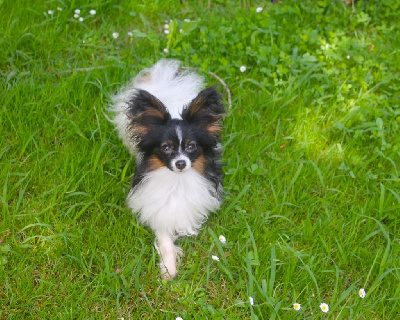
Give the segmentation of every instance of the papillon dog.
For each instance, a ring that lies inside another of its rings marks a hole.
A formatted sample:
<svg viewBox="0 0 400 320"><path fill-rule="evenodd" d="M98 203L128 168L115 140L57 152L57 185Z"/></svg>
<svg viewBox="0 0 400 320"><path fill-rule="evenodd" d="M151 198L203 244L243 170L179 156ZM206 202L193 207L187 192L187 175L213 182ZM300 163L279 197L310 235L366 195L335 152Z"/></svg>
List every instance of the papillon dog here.
<svg viewBox="0 0 400 320"><path fill-rule="evenodd" d="M210 212L219 209L223 196L221 154L222 154L221 139L222 122L225 111L221 96L213 86L203 89L204 79L196 73L181 68L178 60L160 60L150 68L144 70L114 97L111 109L115 114L114 123L124 144L136 158L136 168L127 201L133 213L138 214L139 221L153 230L155 234L155 245L160 257L161 277L167 280L173 279L177 273L177 258L182 255L182 250L174 244L178 237L196 235Z"/></svg>

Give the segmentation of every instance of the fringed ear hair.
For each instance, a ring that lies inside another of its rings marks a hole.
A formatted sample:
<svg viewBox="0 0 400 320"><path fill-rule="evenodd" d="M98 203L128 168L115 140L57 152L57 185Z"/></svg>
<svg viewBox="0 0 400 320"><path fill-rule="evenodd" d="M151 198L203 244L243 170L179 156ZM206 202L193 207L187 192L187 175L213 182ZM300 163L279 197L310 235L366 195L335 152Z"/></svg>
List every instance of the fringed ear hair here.
<svg viewBox="0 0 400 320"><path fill-rule="evenodd" d="M142 136L148 134L152 128L165 124L169 120L172 118L162 102L154 96L148 92L144 90L138 90L135 94L128 102L128 110L127 114L129 121L129 125L132 131L135 136Z"/></svg>
<svg viewBox="0 0 400 320"><path fill-rule="evenodd" d="M205 130L212 135L218 138L222 129L222 118L225 113L224 105L222 102L222 97L214 87L210 87L203 90L199 93L197 97L192 100L189 105L184 108L182 112L182 116L183 120L191 124L199 127Z"/></svg>

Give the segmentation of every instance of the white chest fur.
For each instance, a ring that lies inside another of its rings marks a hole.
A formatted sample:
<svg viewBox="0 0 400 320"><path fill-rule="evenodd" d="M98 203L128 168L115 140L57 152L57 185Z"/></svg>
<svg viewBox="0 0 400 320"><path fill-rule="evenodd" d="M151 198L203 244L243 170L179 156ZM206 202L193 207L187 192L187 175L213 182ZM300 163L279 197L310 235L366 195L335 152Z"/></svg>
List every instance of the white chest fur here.
<svg viewBox="0 0 400 320"><path fill-rule="evenodd" d="M141 223L148 225L155 231L165 231L172 235L182 236L185 235L195 235L202 224L207 218L209 212L218 209L220 205L220 201L217 196L214 184L192 169L185 172L176 173L166 168L161 168L157 170L146 174L141 183L131 190L128 196L128 203L133 211L138 213Z"/></svg>

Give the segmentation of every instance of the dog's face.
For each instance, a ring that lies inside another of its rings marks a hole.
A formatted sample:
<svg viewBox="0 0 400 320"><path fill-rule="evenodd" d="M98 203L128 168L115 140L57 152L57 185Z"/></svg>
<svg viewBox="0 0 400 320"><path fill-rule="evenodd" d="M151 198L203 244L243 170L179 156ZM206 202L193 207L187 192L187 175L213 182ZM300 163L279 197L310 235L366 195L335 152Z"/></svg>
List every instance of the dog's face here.
<svg viewBox="0 0 400 320"><path fill-rule="evenodd" d="M203 173L212 154L214 148L219 141L221 128L221 123L224 110L220 95L214 88L210 87L200 92L182 111L182 119L172 119L162 102L146 91L139 90L134 98L128 114L133 135L138 141L139 150L143 155L145 171L152 171L165 167L174 172L181 173L194 169Z"/></svg>
<svg viewBox="0 0 400 320"><path fill-rule="evenodd" d="M194 132L182 121L170 121L173 122L168 125L160 145L158 148L155 148L154 153L161 162L172 171L177 172L184 172L191 169L193 167L197 167L202 163L203 150L199 140Z"/></svg>

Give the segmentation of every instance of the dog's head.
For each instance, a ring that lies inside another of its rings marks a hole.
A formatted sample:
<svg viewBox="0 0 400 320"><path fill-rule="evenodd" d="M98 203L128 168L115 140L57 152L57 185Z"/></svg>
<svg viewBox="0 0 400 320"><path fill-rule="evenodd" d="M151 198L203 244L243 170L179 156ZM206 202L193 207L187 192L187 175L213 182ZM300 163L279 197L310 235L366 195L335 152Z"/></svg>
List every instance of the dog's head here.
<svg viewBox="0 0 400 320"><path fill-rule="evenodd" d="M214 87L210 87L201 91L188 105L184 107L181 115L183 119L172 119L167 109L161 101L145 90L138 90L130 102L128 110L129 127L141 153L145 162L146 171L152 171L165 166L172 171L179 173L194 169L203 174L209 160L211 160L214 148L219 143L222 126L222 118L225 112L221 97Z"/></svg>

